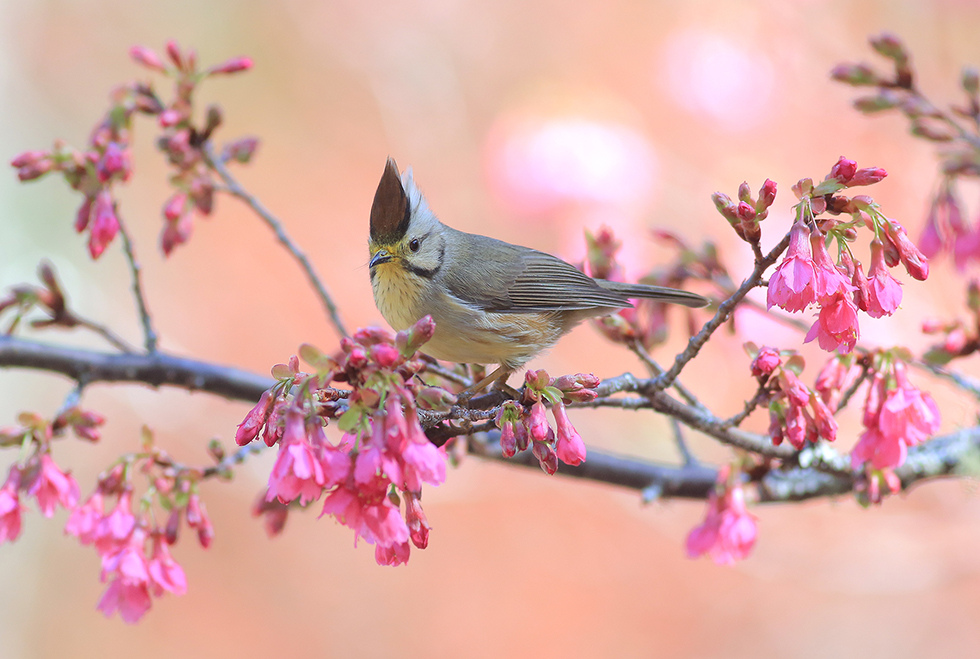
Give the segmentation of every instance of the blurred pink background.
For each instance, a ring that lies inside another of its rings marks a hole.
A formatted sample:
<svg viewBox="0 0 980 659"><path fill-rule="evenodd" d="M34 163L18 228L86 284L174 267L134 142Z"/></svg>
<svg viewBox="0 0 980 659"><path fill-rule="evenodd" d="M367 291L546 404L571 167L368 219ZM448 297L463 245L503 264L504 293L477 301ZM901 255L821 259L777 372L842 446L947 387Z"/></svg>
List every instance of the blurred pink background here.
<svg viewBox="0 0 980 659"><path fill-rule="evenodd" d="M584 252L581 228L609 224L625 241L629 275L639 276L663 253L645 238L649 227L673 228L692 241L713 238L739 276L752 258L713 209L709 193L773 178L781 189L765 227L770 244L787 228L792 184L805 175L820 179L841 154L891 173L871 193L917 236L936 177L932 148L909 138L898 116L864 118L849 108L855 91L829 81L828 70L842 60L872 60L866 36L888 29L911 47L924 90L939 101L956 100L960 65L980 63L980 3L956 0L687 2L587 1L416 2L138 3L107 1L3 3L0 38L0 149L4 162L25 149L47 148L56 136L82 145L115 83L148 76L125 55L133 43L160 49L169 37L196 49L203 64L249 54L255 69L205 85L201 100L224 106L223 139L251 133L263 139L257 158L239 177L285 223L332 289L348 327L382 323L371 299L365 247L369 206L387 155L413 170L432 207L446 223L579 259ZM402 569L377 567L370 547L353 548L351 532L311 512L292 516L284 535L270 541L248 511L272 464L271 452L242 466L231 483L207 483L202 490L218 534L210 551L201 551L188 535L174 550L191 583L186 597L163 597L137 627L95 611L102 589L95 552L62 535L64 513L47 522L31 509L21 539L0 549L0 657L209 656L877 657L968 656L980 645L980 509L975 480L934 483L865 511L851 499L759 508L760 538L752 557L732 569L684 557L683 537L702 516L702 504L675 501L642 506L636 493L468 459L424 499L433 535ZM136 176L122 194L122 211L135 234L163 350L265 372L306 341L331 349L337 340L301 274L255 217L230 197L166 263L157 248L167 171L152 147L152 125L137 126ZM11 169L0 180L0 286L31 280L41 258L53 260L76 307L138 341L139 331L118 244L94 265L71 225L78 199L55 180L19 186ZM58 461L73 468L85 495L114 455L137 448L143 422L178 459L204 464L206 441L216 436L228 445L247 405L179 391L99 385L87 389L85 403L110 417L103 442L95 446L63 441L55 448ZM684 380L725 416L749 393L744 340L792 347L800 337L749 314L739 336L723 338L692 364ZM924 317L957 315L964 285L945 261L927 285L906 282L904 310L896 318L861 322L867 344L926 346L915 330ZM577 413L572 417L589 444L669 462L676 459L666 420L653 414ZM583 326L535 364L557 374L585 370L607 377L642 367ZM71 386L61 378L21 371L3 371L0 426L25 409L51 414ZM915 382L936 392L947 431L975 421L975 406L919 374ZM702 458L721 461L729 454L706 440L694 440ZM842 447L851 445L858 416L845 414ZM99 347L87 337L48 335L47 339ZM665 362L681 344L679 337L656 355ZM811 382L819 355L809 350Z"/></svg>

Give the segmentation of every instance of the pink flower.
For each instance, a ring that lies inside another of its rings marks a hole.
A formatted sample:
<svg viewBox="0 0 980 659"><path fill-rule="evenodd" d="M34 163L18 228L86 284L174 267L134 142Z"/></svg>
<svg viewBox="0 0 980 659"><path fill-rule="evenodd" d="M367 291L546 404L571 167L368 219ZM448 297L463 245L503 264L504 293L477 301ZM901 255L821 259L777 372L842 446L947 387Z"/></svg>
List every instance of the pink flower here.
<svg viewBox="0 0 980 659"><path fill-rule="evenodd" d="M556 453L558 458L565 463L573 466L581 464L586 458L586 447L581 437L569 421L564 405L560 402L551 408L556 421L557 432Z"/></svg>
<svg viewBox="0 0 980 659"><path fill-rule="evenodd" d="M120 494L118 502L111 513L102 518L92 536L98 551L103 554L109 553L128 543L136 527L136 519L132 512L131 506L132 500L132 490L126 489Z"/></svg>
<svg viewBox="0 0 980 659"><path fill-rule="evenodd" d="M36 498L40 509L43 515L49 518L53 516L56 505L60 503L64 507L68 509L74 508L79 498L79 488L74 478L69 474L60 470L49 455L45 452L40 459L40 469L28 489L28 493Z"/></svg>
<svg viewBox="0 0 980 659"><path fill-rule="evenodd" d="M116 215L114 202L108 189L102 189L95 198L94 208L90 228L89 250L93 259L97 259L114 238L119 229L119 223Z"/></svg>
<svg viewBox="0 0 980 659"><path fill-rule="evenodd" d="M171 556L168 545L157 537L154 541L154 552L148 564L148 571L155 595L159 596L165 591L178 595L186 594L187 586L186 577L182 568Z"/></svg>
<svg viewBox="0 0 980 659"><path fill-rule="evenodd" d="M267 499L277 498L283 503L288 503L299 497L302 506L318 498L326 485L322 466L306 436L304 415L297 410L291 408L287 413L285 426L277 460L269 476Z"/></svg>
<svg viewBox="0 0 980 659"><path fill-rule="evenodd" d="M747 511L741 486L736 484L727 489L721 497L713 490L709 496L705 521L689 533L686 544L688 557L695 558L708 553L716 564L733 565L736 561L746 559L753 547L757 536L757 526L756 517ZM721 476L726 476L724 469Z"/></svg>
<svg viewBox="0 0 980 659"><path fill-rule="evenodd" d="M938 431L940 424L939 410L931 396L917 389L908 380L904 365L896 364L894 368L896 388L885 390L886 379L882 373L876 373L871 385L865 405L864 423L866 429L851 453L853 469L870 460L873 469L887 469L902 466L907 456L907 448L923 441Z"/></svg>
<svg viewBox="0 0 980 659"><path fill-rule="evenodd" d="M854 290L854 286L849 282L847 278L833 263L826 249L824 237L818 230L809 236L812 249L816 275L815 284L815 294L817 302L823 306L841 294L849 294Z"/></svg>
<svg viewBox="0 0 980 659"><path fill-rule="evenodd" d="M375 549L375 560L379 565L394 566L405 564L409 561L411 547L407 541L390 546L377 545Z"/></svg>
<svg viewBox="0 0 980 659"><path fill-rule="evenodd" d="M370 493L352 491L344 485L334 490L326 497L321 515L331 514L342 524L354 530L356 538L360 537L370 544L376 544L389 547L395 544L408 541L410 536L408 528L398 511L386 496L384 490Z"/></svg>
<svg viewBox="0 0 980 659"><path fill-rule="evenodd" d="M877 318L887 315L891 315L900 305L902 298L901 284L889 273L884 260L884 244L879 240L875 239L870 246L872 254L869 275L869 296L867 313L871 316Z"/></svg>
<svg viewBox="0 0 980 659"><path fill-rule="evenodd" d="M809 232L802 223L795 223L791 230L789 247L786 256L770 278L767 291L767 305L769 309L775 305L792 312L800 311L810 304L816 301L814 289L816 274L807 238Z"/></svg>
<svg viewBox="0 0 980 659"><path fill-rule="evenodd" d="M118 611L120 616L126 623L131 624L138 622L151 607L151 599L147 582L134 582L118 577L111 581L99 602L97 609L109 617Z"/></svg>
<svg viewBox="0 0 980 659"><path fill-rule="evenodd" d="M830 351L839 350L844 353L852 351L859 335L857 308L849 296L839 292L833 299L823 301L817 320L811 327L805 338L804 343L817 339L819 345L823 350Z"/></svg>
<svg viewBox="0 0 980 659"><path fill-rule="evenodd" d="M100 526L104 516L104 505L102 493L97 489L83 504L75 508L70 515L65 527L65 533L76 536L83 545L92 544L98 538Z"/></svg>
<svg viewBox="0 0 980 659"><path fill-rule="evenodd" d="M20 478L20 473L16 466L10 470L7 480L0 490L0 544L8 541L13 542L18 538L21 531L21 515L25 508L20 502L18 489Z"/></svg>

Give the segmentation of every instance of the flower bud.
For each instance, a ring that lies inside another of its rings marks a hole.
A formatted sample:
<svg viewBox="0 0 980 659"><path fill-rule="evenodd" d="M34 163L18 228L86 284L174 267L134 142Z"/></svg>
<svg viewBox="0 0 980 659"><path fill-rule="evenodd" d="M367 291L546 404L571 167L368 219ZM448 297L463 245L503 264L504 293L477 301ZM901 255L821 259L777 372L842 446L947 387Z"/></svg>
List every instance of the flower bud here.
<svg viewBox="0 0 980 659"><path fill-rule="evenodd" d="M532 452L539 461L541 468L551 476L557 471L558 465L558 460L557 455L550 445L544 442L534 441L532 447Z"/></svg>
<svg viewBox="0 0 980 659"><path fill-rule="evenodd" d="M247 70L253 67L253 61L250 57L241 56L234 57L216 66L210 68L207 73L210 75L219 74L230 74Z"/></svg>
<svg viewBox="0 0 980 659"><path fill-rule="evenodd" d="M408 358L415 354L422 346L431 339L434 334L436 326L434 321L431 315L426 315L418 321L411 327L398 333L395 338L395 343L404 358Z"/></svg>
<svg viewBox="0 0 980 659"><path fill-rule="evenodd" d="M162 72L166 72L166 68L159 56L152 50L143 46L135 45L130 48L129 53L130 57L138 63L152 70Z"/></svg>
<svg viewBox="0 0 980 659"><path fill-rule="evenodd" d="M856 171L852 178L848 182L848 187L870 185L879 182L887 176L887 172L881 168L863 168Z"/></svg>
<svg viewBox="0 0 980 659"><path fill-rule="evenodd" d="M928 260L908 237L904 227L890 219L886 224L886 232L888 237L897 250L900 259L910 276L920 281L925 281L928 277L929 271ZM886 250L886 263L887 261L887 248Z"/></svg>
<svg viewBox="0 0 980 659"><path fill-rule="evenodd" d="M898 36L888 32L883 33L871 38L870 41L872 48L880 54L888 58L893 60L898 64L905 64L908 60L908 56L903 43Z"/></svg>
<svg viewBox="0 0 980 659"><path fill-rule="evenodd" d="M767 346L763 346L751 363L751 372L753 376L758 377L771 374L782 362L779 352L774 348Z"/></svg>
<svg viewBox="0 0 980 659"><path fill-rule="evenodd" d="M258 139L252 137L248 137L237 140L226 145L223 150L222 156L222 160L226 161L233 160L243 164L248 163L257 149L258 143Z"/></svg>
<svg viewBox="0 0 980 659"><path fill-rule="evenodd" d="M831 72L832 79L855 86L872 86L880 83L880 79L871 67L862 63L854 64L845 63L836 66Z"/></svg>

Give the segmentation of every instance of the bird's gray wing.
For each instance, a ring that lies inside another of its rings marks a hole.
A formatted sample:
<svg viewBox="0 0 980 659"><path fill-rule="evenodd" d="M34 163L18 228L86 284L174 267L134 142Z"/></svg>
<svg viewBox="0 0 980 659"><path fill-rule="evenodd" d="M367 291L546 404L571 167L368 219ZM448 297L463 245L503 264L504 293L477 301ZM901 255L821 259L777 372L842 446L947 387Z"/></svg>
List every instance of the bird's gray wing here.
<svg viewBox="0 0 980 659"><path fill-rule="evenodd" d="M454 296L485 311L504 313L520 313L575 310L604 307L631 307L625 294L604 288L573 266L549 254L478 235L454 232L460 235L450 242L458 248L452 250L453 265L445 276L445 283Z"/></svg>

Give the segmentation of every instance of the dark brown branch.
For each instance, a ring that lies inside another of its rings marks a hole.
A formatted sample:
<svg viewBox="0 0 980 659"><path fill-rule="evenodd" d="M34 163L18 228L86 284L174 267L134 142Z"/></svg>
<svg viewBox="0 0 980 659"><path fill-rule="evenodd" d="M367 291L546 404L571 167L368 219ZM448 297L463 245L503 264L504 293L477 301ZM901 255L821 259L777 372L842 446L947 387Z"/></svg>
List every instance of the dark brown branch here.
<svg viewBox="0 0 980 659"><path fill-rule="evenodd" d="M255 402L263 391L274 385L274 380L234 368L160 353L146 354L113 354L53 345L10 336L0 336L0 367L19 367L60 373L84 384L99 382L128 382L145 384L155 387L166 385L202 391L232 399Z"/></svg>
<svg viewBox="0 0 980 659"><path fill-rule="evenodd" d="M18 367L60 373L81 383L112 382L141 383L156 387L166 385L204 392L253 403L275 380L233 368L164 354L114 354L57 346L5 335L0 337L0 368ZM715 481L716 471L710 466L694 463L679 466L654 463L589 448L587 461L578 467L562 466L557 473L640 490L646 498L675 497L704 499ZM642 392L641 402L721 440L754 452L782 458L795 458L796 452L786 446L772 447L766 437L723 426L722 422L660 392L649 393L649 380L639 380L628 374L604 381L598 389L603 398L619 392ZM851 493L859 483L860 475L825 471L816 459L812 468L788 467L769 471L760 481L760 498L767 502L792 501ZM933 478L954 474L971 452L980 451L980 427L972 427L910 448L906 463L895 471L905 487ZM500 454L497 430L469 437L468 451L483 457L536 469L540 468L530 452L506 460ZM244 449L225 459L216 469L222 469L242 460L253 449ZM487 429L488 424L474 424L471 433Z"/></svg>

